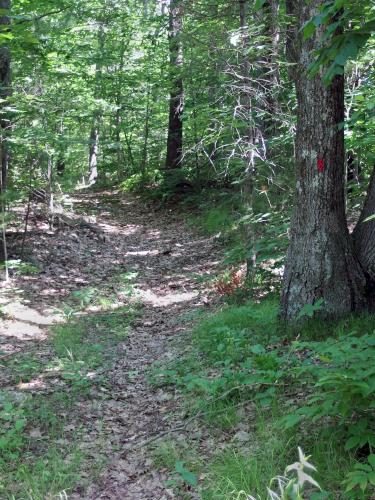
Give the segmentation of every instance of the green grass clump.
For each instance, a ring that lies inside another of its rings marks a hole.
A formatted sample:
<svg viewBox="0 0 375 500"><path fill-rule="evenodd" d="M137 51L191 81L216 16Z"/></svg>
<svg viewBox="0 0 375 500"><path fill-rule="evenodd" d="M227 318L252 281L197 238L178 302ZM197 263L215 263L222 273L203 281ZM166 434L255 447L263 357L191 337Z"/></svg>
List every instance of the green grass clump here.
<svg viewBox="0 0 375 500"><path fill-rule="evenodd" d="M193 341L196 348L204 354L206 362L222 361L229 358L232 364L244 358L250 350L251 346L260 342L267 343L271 337L275 335L277 327L277 321L278 307L276 303L271 301L265 301L259 304L252 302L242 306L227 306L219 312L207 317L196 326L193 332Z"/></svg>
<svg viewBox="0 0 375 500"><path fill-rule="evenodd" d="M290 461L296 448L295 437L289 433L281 433L279 428L277 414L266 418L264 413L258 411L256 418L256 427L249 438L249 442L239 445L229 445L224 452L216 453L208 467L207 479L203 486L202 500L237 499L241 491L254 495L264 493L269 485L269 479L283 473L286 464Z"/></svg>
<svg viewBox="0 0 375 500"><path fill-rule="evenodd" d="M250 441L241 447L230 445L222 452L215 455L209 464L205 472L207 479L203 482L201 498L205 500L235 500L252 495L263 500L267 498L265 493L270 485L271 479L283 475L287 465L295 462L297 448L301 437L293 433L284 432L280 427L278 415L267 415L263 413L257 413L257 427L251 435ZM313 475L327 495L320 498L330 499L342 498L342 479L353 466L354 461L332 437L323 441L315 439L305 443L306 449L311 456L318 473Z"/></svg>
<svg viewBox="0 0 375 500"><path fill-rule="evenodd" d="M36 460L28 454L25 454L23 461L15 470L10 472L1 468L0 490L1 498L12 500L44 500L50 498L61 498L58 496L68 492L76 485L80 478L79 470L83 457L82 453L75 447L70 447L69 451L63 448L52 447L41 457Z"/></svg>

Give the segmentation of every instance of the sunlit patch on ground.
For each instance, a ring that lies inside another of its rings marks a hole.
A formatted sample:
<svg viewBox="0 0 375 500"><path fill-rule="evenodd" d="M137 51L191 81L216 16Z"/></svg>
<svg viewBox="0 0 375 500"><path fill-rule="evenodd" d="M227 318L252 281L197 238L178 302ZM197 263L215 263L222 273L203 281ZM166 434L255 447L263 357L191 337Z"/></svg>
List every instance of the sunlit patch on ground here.
<svg viewBox="0 0 375 500"><path fill-rule="evenodd" d="M0 328L0 336L9 337L13 337L17 339L24 340L45 340L46 336L45 332L37 325L15 320L6 320L1 323Z"/></svg>
<svg viewBox="0 0 375 500"><path fill-rule="evenodd" d="M132 251L126 252L125 256L145 256L158 255L160 251L156 250L144 250L142 251Z"/></svg>
<svg viewBox="0 0 375 500"><path fill-rule="evenodd" d="M166 295L158 295L151 291L153 290L137 290L137 295L145 302L150 304L154 307L166 307L175 304L190 301L198 297L199 293L198 292L176 293L170 293Z"/></svg>
<svg viewBox="0 0 375 500"><path fill-rule="evenodd" d="M50 325L62 319L59 316L50 314L50 315L43 315L36 310L31 307L21 303L17 301L7 303L1 307L4 314L10 317L23 322L32 323L38 325Z"/></svg>
<svg viewBox="0 0 375 500"><path fill-rule="evenodd" d="M52 313L49 309L45 314L41 314L38 310L17 300L12 300L8 297L0 297L1 312L4 318L0 325L0 337L12 337L21 340L44 340L47 336L44 328L62 320L60 315Z"/></svg>

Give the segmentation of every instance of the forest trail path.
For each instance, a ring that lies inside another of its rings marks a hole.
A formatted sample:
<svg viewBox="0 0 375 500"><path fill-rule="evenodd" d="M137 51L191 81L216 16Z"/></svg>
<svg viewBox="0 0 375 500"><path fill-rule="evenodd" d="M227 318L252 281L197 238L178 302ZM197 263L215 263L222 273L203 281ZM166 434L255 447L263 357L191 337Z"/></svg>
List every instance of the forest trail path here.
<svg viewBox="0 0 375 500"><path fill-rule="evenodd" d="M175 498L165 485L166 476L155 469L146 447L140 445L152 437L176 426L183 417L183 411L179 407L179 395L154 388L148 381L148 373L155 362L167 362L175 356L176 342L184 342L184 333L192 326L188 315L207 302L207 291L204 284L197 276L214 273L220 261L220 250L214 240L194 234L185 224L182 216L171 210L154 210L135 197L124 199L107 193L81 195L75 200L77 209L83 214L94 216L96 225L104 232L104 239L86 229L82 230L66 227L60 232L49 232L36 221L27 242L33 260L42 271L39 275L14 277L12 285L22 289L20 303L28 299L27 307L48 320L44 324L37 315L34 323L26 320L24 325L31 325L38 330L34 339L31 333L12 338L12 332L0 332L1 350L6 353L32 353L45 366L54 356L48 340L49 323L56 310L68 303L77 290L91 290L89 303L84 313L89 318L101 313L97 298L104 291L114 308L129 300L124 289L113 283L114 277L125 276L132 281L133 294L142 305L125 338L114 346L112 367L97 370L91 376L94 380L98 373L104 382L94 384L86 396L78 397L70 411L57 417L64 420L65 440L74 439L75 432L79 429L79 447L85 454L83 479L74 492L68 495L68 499L162 499ZM1 385L18 393L24 391L37 395L64 391L65 381L52 374L39 373L34 379L15 387L14 375L5 370ZM106 463L98 475L92 479L99 460ZM101 326L99 314L95 327L100 331Z"/></svg>

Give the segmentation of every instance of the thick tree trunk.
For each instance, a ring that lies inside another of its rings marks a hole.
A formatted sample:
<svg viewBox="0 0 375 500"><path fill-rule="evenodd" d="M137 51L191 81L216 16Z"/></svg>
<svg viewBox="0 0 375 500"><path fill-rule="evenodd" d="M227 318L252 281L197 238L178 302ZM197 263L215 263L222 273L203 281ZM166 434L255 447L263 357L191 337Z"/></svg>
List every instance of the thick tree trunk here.
<svg viewBox="0 0 375 500"><path fill-rule="evenodd" d="M356 254L366 275L367 281L367 289L369 301L371 308L375 308L375 218L369 220L365 220L373 216L375 217L375 166L374 168L369 185L365 202L360 218L353 233L353 238Z"/></svg>
<svg viewBox="0 0 375 500"><path fill-rule="evenodd" d="M319 47L320 32L307 40L303 39L301 28L317 11L323 0L312 0L311 2L287 0L287 12L297 18L289 29L287 49L289 59L294 65L291 72L296 86L298 103L297 130L295 147L296 153L297 186L295 206L291 230L291 240L287 257L281 304L281 316L288 320L296 319L302 308L306 305L316 303L320 298L324 301L320 315L336 317L365 307L365 276L355 255L347 227L344 192L345 180L344 133L340 125L344 120L344 80L342 76L335 77L331 85L325 86L320 75L309 77L308 68L313 56L313 51Z"/></svg>
<svg viewBox="0 0 375 500"><path fill-rule="evenodd" d="M169 19L169 42L170 60L171 82L170 103L168 133L167 146L166 169L174 169L180 165L182 157L183 137L183 123L182 121L184 98L183 80L181 74L183 60L181 39L182 29L182 0L171 0L170 4Z"/></svg>

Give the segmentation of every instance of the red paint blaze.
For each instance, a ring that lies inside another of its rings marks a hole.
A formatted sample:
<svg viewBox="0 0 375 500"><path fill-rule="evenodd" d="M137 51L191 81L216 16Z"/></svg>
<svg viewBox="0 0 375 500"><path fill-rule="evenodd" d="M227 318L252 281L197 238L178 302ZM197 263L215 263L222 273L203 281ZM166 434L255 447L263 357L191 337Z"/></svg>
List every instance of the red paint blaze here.
<svg viewBox="0 0 375 500"><path fill-rule="evenodd" d="M324 171L325 166L324 159L320 158L317 161L317 168L319 173L323 173Z"/></svg>

